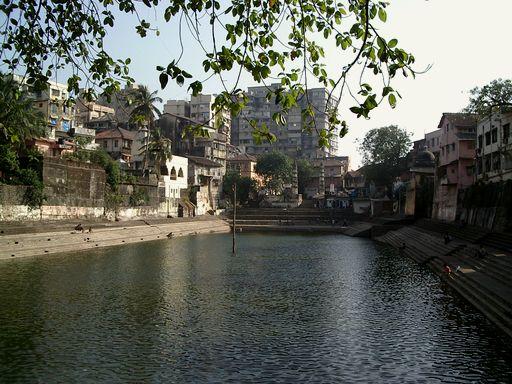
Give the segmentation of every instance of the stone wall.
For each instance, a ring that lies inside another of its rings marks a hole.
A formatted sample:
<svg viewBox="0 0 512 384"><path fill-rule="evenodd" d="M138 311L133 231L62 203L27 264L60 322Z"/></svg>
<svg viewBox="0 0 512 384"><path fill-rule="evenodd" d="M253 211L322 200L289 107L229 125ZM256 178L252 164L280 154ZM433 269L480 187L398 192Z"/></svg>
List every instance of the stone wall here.
<svg viewBox="0 0 512 384"><path fill-rule="evenodd" d="M41 214L39 209L33 210L26 205L24 203L24 196L29 187L25 186L11 185L0 185L0 221L25 220L38 220Z"/></svg>
<svg viewBox="0 0 512 384"><path fill-rule="evenodd" d="M43 178L45 201L41 208L31 209L24 204L23 197L29 187L16 185L0 185L0 220L4 221L41 220L53 220L79 218L98 218L103 216L104 210L105 183L106 177L105 172L101 167L91 164L59 159L43 159L42 180Z"/></svg>
<svg viewBox="0 0 512 384"><path fill-rule="evenodd" d="M82 207L104 207L105 184L106 178L105 172L101 167L91 164L58 159L44 159L43 164L43 182L45 186L44 193L46 197L45 205L55 206Z"/></svg>
<svg viewBox="0 0 512 384"><path fill-rule="evenodd" d="M24 202L24 196L29 186L0 185L0 221L50 220L73 219L90 219L101 218L125 220L147 217L158 217L177 216L178 212L178 198L165 198L165 185L159 185L156 178L136 179L133 184L119 184L120 203L116 203L115 209L108 204L105 197L106 187L106 178L105 171L100 167L92 164L58 159L44 159L42 174L45 198L44 204L40 208L30 209ZM210 195L205 187L203 199L209 201ZM204 205L202 214L205 214L209 207Z"/></svg>

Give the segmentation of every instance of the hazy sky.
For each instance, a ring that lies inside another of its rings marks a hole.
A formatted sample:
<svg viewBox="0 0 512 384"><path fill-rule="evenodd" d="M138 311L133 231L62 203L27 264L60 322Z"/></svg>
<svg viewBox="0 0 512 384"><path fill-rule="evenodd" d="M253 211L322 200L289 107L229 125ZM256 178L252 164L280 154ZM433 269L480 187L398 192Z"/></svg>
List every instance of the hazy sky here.
<svg viewBox="0 0 512 384"><path fill-rule="evenodd" d="M414 139L421 138L424 133L436 129L442 112L459 112L467 103L469 90L475 86L483 85L496 78L512 78L512 28L510 20L512 13L512 0L392 0L388 13L388 21L383 29L385 36L397 38L401 47L413 53L417 61L417 70L432 64L431 70L415 79L398 77L393 85L403 96L394 110L384 105L372 113L370 120L348 118L350 133L340 141L340 154L351 156L353 168L357 168L360 162L355 139L360 138L371 128L392 124L396 124L412 132ZM146 84L153 89L160 89L156 65L165 65L179 54L178 31L176 23L160 24L161 34L158 38L154 35L141 39L133 32L133 18L123 17L117 20L116 31L110 34L108 45L116 57L132 57L132 76L140 83ZM181 65L192 69L192 74L201 74L202 57L196 43L184 32L185 50ZM187 98L187 88L173 85L159 91L159 95L165 100L173 98ZM212 79L205 85L204 93L212 93L221 90L218 80ZM142 8L142 16L152 23L157 19L155 11ZM240 84L242 88L256 84L245 75ZM343 64L333 60L328 64L331 71ZM348 108L353 104L340 107Z"/></svg>

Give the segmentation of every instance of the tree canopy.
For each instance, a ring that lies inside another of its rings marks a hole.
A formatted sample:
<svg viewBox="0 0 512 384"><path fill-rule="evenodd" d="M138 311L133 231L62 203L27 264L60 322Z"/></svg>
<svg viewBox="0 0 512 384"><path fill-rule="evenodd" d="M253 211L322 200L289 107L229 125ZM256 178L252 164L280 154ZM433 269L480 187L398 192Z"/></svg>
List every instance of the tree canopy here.
<svg viewBox="0 0 512 384"><path fill-rule="evenodd" d="M512 80L508 79L504 80L500 78L492 81L489 83L481 87L475 87L470 92L470 101L468 105L464 110L465 112L474 113L482 116L490 113L491 109L494 110L500 106L512 106Z"/></svg>
<svg viewBox="0 0 512 384"><path fill-rule="evenodd" d="M315 170L312 164L306 159L298 159L296 162L297 166L298 184L298 192L302 194L310 181L315 174Z"/></svg>
<svg viewBox="0 0 512 384"><path fill-rule="evenodd" d="M20 85L9 76L3 76L0 72L0 143L9 143L17 148L24 146L26 140L43 135L45 130L45 122L41 113L34 108L33 102L26 91L20 88Z"/></svg>
<svg viewBox="0 0 512 384"><path fill-rule="evenodd" d="M293 170L293 160L281 152L271 152L271 153L260 155L257 160L256 168L256 172L262 176L263 176L265 185L269 190L275 193L281 193L284 184L291 181Z"/></svg>
<svg viewBox="0 0 512 384"><path fill-rule="evenodd" d="M316 110L309 101L301 109L305 121L319 133L319 144L323 145L338 132L342 137L347 131L345 117L348 112L365 117L385 99L393 108L400 96L390 83L396 75L413 76L417 73L413 68L415 57L399 46L397 38L383 35L381 25L387 21L387 1L373 0L268 0L234 0L223 2L216 0L116 0L55 0L51 1L5 0L0 5L4 20L0 33L3 42L0 53L0 60L9 71L24 71L27 82L37 89L46 88L46 82L61 70L72 73L68 80L68 88L76 94L84 87L84 96L92 100L99 94L110 95L120 90L122 82L133 83L129 70L131 58L112 58L105 45L107 34L114 33L119 17L125 14L133 15L133 27L141 38L159 35L160 31L155 25L161 20L179 26L177 56L156 67L161 87L165 88L170 81L188 88L195 96L202 91L204 82L212 76L219 76L224 89L216 96L214 107L219 110L226 108L237 116L248 100L238 85L243 71L258 83L279 82L279 87L268 90L268 97L281 107L272 117L278 124L287 125L286 113L302 99L308 99L307 88L313 83L329 87L330 94L324 110ZM193 53L202 64L203 73L193 74L190 68L182 67L181 57ZM273 141L275 137L266 125L250 120L255 136ZM336 46L337 68L329 74L326 68L326 46ZM153 9L157 22L153 25L140 16L143 6ZM343 94L349 94L353 103L340 113L338 107ZM317 129L315 115L326 114L329 125L325 128ZM186 32L197 47L185 46L183 36ZM233 73L236 80L229 82L224 78L227 73Z"/></svg>
<svg viewBox="0 0 512 384"><path fill-rule="evenodd" d="M235 172L228 172L225 176L223 180L223 192L232 202L234 194L233 186L236 182L237 188L237 202L243 204L247 204L251 198L255 196L257 192L257 185L256 181L248 177L241 177L239 173Z"/></svg>
<svg viewBox="0 0 512 384"><path fill-rule="evenodd" d="M411 134L395 125L391 125L385 127L370 129L360 142L359 149L363 157L363 161L364 165L368 165L381 164L389 166L396 166L400 164L402 158L406 157L411 145Z"/></svg>

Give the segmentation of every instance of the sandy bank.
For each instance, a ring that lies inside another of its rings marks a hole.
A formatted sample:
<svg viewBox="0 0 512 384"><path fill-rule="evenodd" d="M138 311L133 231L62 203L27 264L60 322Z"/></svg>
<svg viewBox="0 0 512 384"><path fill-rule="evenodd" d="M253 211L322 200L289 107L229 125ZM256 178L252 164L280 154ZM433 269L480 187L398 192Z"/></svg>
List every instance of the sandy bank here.
<svg viewBox="0 0 512 384"><path fill-rule="evenodd" d="M67 253L103 247L166 239L168 234L172 232L173 238L193 234L226 233L230 231L229 224L220 218L212 218L192 221L181 221L150 223L152 222L122 223L117 223L113 226L94 226L91 234L87 230L83 233L74 231L72 225L67 229L50 228L47 232L41 231L41 227L32 233L3 234L0 238L0 259L54 254L61 253ZM85 229L89 227L84 224Z"/></svg>

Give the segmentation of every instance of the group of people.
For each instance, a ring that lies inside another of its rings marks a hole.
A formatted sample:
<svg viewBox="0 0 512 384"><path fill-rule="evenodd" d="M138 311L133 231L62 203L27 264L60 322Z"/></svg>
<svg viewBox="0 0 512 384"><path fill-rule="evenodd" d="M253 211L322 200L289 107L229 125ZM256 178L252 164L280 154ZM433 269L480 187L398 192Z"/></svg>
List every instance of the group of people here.
<svg viewBox="0 0 512 384"><path fill-rule="evenodd" d="M488 254L488 253L484 246L481 244L476 252L475 256L479 259L481 260L485 259ZM450 266L446 263L445 263L443 267L443 271L450 277L452 277L452 270ZM461 268L462 267L458 266L457 265L456 272L458 272Z"/></svg>

